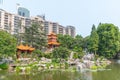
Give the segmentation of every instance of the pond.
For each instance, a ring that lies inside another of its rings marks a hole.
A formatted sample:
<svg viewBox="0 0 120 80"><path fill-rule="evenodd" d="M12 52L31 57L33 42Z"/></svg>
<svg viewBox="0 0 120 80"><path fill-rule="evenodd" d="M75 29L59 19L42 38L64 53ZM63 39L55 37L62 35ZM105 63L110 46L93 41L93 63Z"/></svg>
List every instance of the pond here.
<svg viewBox="0 0 120 80"><path fill-rule="evenodd" d="M19 75L15 73L11 73L6 71L0 71L0 80L120 80L120 61L116 61L118 62L113 62L111 65L107 66L107 70L100 71L94 72L88 71L80 73L82 72L76 72L64 71L58 70L48 71L44 71L33 73L32 73L29 75Z"/></svg>

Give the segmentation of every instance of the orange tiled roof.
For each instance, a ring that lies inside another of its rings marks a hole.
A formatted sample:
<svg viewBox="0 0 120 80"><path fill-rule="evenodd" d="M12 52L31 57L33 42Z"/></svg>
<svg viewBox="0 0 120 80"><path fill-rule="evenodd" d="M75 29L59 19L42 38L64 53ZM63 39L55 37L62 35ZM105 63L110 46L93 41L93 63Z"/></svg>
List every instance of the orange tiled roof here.
<svg viewBox="0 0 120 80"><path fill-rule="evenodd" d="M35 48L29 48L29 51L31 51L35 50Z"/></svg>
<svg viewBox="0 0 120 80"><path fill-rule="evenodd" d="M21 45L17 46L17 49L24 50L26 50L25 46L23 44L19 44Z"/></svg>
<svg viewBox="0 0 120 80"><path fill-rule="evenodd" d="M28 50L32 51L36 49L34 48L32 48L27 45L25 47L23 44L19 44L21 45L17 46L17 49L22 50Z"/></svg>
<svg viewBox="0 0 120 80"><path fill-rule="evenodd" d="M60 45L60 43L56 42L48 42L48 45Z"/></svg>
<svg viewBox="0 0 120 80"><path fill-rule="evenodd" d="M52 32L47 36L54 35L56 36L56 34Z"/></svg>

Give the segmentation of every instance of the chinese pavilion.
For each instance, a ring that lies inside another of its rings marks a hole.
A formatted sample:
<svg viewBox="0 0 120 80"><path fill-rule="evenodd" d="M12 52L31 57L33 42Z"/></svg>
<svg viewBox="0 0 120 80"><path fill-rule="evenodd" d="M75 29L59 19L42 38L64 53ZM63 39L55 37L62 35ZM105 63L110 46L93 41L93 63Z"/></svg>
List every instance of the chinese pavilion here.
<svg viewBox="0 0 120 80"><path fill-rule="evenodd" d="M52 50L53 49L56 47L57 47L61 44L57 42L57 35L54 33L50 33L48 36L48 48Z"/></svg>
<svg viewBox="0 0 120 80"><path fill-rule="evenodd" d="M20 58L20 54L23 53L30 53L36 49L28 46L29 45L24 46L23 44L19 44L21 45L17 46L17 55L16 53L17 59Z"/></svg>

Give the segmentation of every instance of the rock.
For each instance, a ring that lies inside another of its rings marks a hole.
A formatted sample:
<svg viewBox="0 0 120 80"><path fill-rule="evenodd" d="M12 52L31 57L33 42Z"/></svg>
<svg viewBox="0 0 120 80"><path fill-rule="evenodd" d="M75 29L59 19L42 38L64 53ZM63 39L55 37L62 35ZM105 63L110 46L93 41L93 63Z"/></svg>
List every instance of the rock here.
<svg viewBox="0 0 120 80"><path fill-rule="evenodd" d="M94 54L87 54L83 56L82 60L94 60Z"/></svg>
<svg viewBox="0 0 120 80"><path fill-rule="evenodd" d="M83 71L86 67L84 63L78 63L77 66L77 71Z"/></svg>
<svg viewBox="0 0 120 80"><path fill-rule="evenodd" d="M50 68L48 69L53 69L55 67L52 65L48 67Z"/></svg>

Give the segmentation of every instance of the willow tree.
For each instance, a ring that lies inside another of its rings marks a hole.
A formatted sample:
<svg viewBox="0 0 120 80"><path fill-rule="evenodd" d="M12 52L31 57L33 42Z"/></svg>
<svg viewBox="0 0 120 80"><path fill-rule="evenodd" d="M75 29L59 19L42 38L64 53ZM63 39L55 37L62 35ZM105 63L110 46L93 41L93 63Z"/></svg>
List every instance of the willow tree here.
<svg viewBox="0 0 120 80"><path fill-rule="evenodd" d="M98 51L99 55L105 56L106 57L111 58L115 56L119 50L119 46L120 44L119 40L120 38L119 31L118 27L112 24L106 24L108 23L104 24L99 24L98 27L97 31L99 38L99 45L98 43L99 46Z"/></svg>

